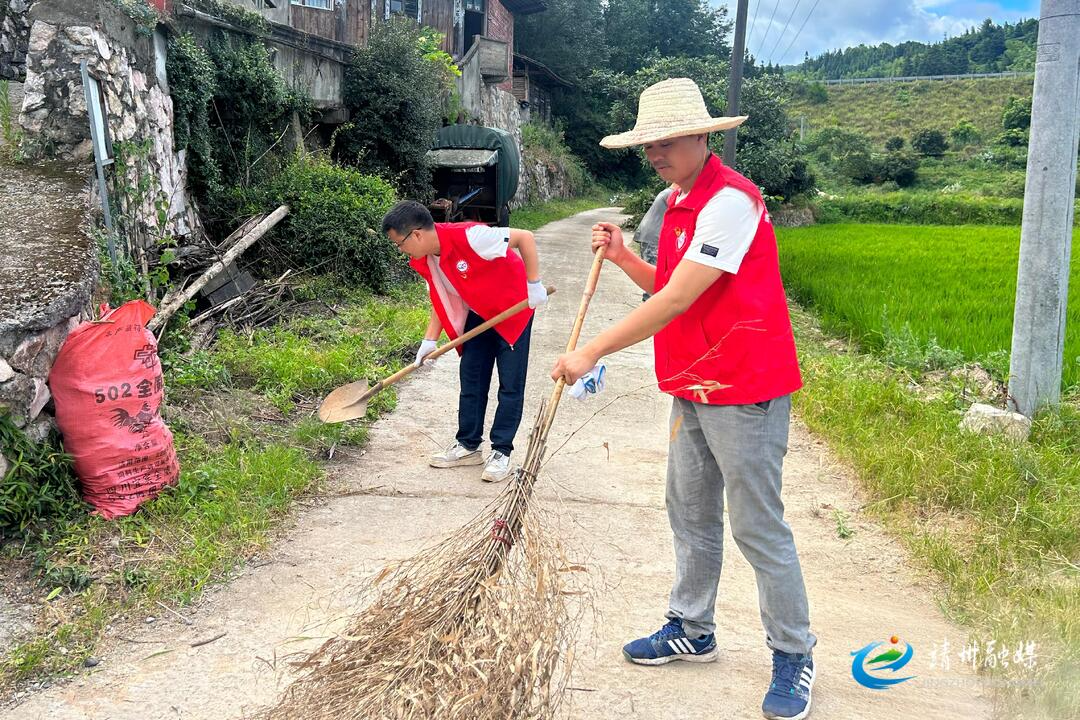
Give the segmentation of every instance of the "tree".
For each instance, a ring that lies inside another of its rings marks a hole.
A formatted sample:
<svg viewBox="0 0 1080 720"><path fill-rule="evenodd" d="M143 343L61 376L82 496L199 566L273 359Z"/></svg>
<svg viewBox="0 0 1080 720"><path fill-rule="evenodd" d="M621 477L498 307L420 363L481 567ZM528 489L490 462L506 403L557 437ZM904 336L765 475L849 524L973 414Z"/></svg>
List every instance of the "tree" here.
<svg viewBox="0 0 1080 720"><path fill-rule="evenodd" d="M1017 39L1008 39L1006 45L1003 70L1018 72L1030 72L1035 70L1036 50L1033 44Z"/></svg>
<svg viewBox="0 0 1080 720"><path fill-rule="evenodd" d="M635 155L611 152L598 147L599 140L615 128L606 113L611 104L604 78L620 72L633 73L658 55L689 57L716 56L726 59L731 53L725 38L731 28L724 8L711 8L705 0L622 0L612 3L601 0L549 0L547 12L520 18L515 25L516 51L543 63L574 85L553 91L552 107L565 128L567 144L595 176L617 178L617 182L638 185L649 176ZM746 69L747 78L753 74L753 65Z"/></svg>
<svg viewBox="0 0 1080 720"><path fill-rule="evenodd" d="M960 74L1006 70L1033 70L1039 20L1033 18L1014 24L998 25L987 19L977 28L972 28L960 35L929 44L910 41L894 45L884 43L874 46L861 45L840 51L830 51L816 58L805 58L800 69L809 74L827 78L912 75L923 74Z"/></svg>
<svg viewBox="0 0 1080 720"><path fill-rule="evenodd" d="M902 137L894 136L888 139L885 143L885 149L888 151L899 151L904 147L905 141Z"/></svg>
<svg viewBox="0 0 1080 720"><path fill-rule="evenodd" d="M941 44L936 44L931 46L923 56L917 70L917 74L922 75L931 75L946 74L950 72L947 56Z"/></svg>
<svg viewBox="0 0 1080 720"><path fill-rule="evenodd" d="M739 141L735 167L764 189L766 194L787 197L813 189L813 178L801 157L793 137L784 104L790 93L789 83L777 74L764 74L744 80L739 111L749 116L749 120L739 128ZM611 99L607 113L607 132L616 132L634 126L638 97L645 88L661 80L676 77L689 77L698 84L710 113L721 116L726 106L728 63L718 57L683 57L677 58L653 56L646 65L634 73L598 73L595 77L598 93ZM710 141L715 152L721 152L723 136L716 132ZM627 152L622 155L632 157L642 167L639 153Z"/></svg>
<svg viewBox="0 0 1080 720"><path fill-rule="evenodd" d="M343 93L345 104L351 112L352 120L339 134L335 147L335 159L358 167L361 171L380 175L391 180L403 193L422 198L430 194L430 171L425 157L442 123L442 106L440 101L448 91L451 80L447 75L447 65L439 58L428 58L430 43L414 21L395 18L388 22L375 24L367 47L357 49L345 73Z"/></svg>
<svg viewBox="0 0 1080 720"><path fill-rule="evenodd" d="M999 58L1005 53L1006 47L1005 33L1003 28L994 24L991 19L986 19L978 32L979 39L974 44L969 54L970 60L979 66L974 71L981 72L993 72L997 70Z"/></svg>
<svg viewBox="0 0 1080 720"><path fill-rule="evenodd" d="M925 156L932 156L937 157L943 155L945 151L948 147L948 143L943 133L937 130L924 129L914 133L911 139L911 146L917 152Z"/></svg>
<svg viewBox="0 0 1080 720"><path fill-rule="evenodd" d="M548 0L546 12L526 16L516 19L514 33L515 51L540 62L568 81L576 84L585 80L594 69L607 67L611 48L603 39L605 22L600 0Z"/></svg>
<svg viewBox="0 0 1080 720"><path fill-rule="evenodd" d="M731 28L725 6L713 8L704 0L665 0L661 3L650 0L620 0L608 3L604 18L605 26L603 35L590 41L585 47L598 43L607 44L610 48L609 69L616 72L632 73L644 66L650 57L656 54L668 57L693 57L716 56L728 60L731 47L725 42Z"/></svg>

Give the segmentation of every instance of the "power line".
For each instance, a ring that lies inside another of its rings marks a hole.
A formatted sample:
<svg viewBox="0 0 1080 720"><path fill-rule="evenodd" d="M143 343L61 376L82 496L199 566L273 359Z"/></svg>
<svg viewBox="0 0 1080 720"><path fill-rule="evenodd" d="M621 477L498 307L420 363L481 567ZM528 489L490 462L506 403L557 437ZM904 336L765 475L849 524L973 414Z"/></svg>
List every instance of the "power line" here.
<svg viewBox="0 0 1080 720"><path fill-rule="evenodd" d="M769 63L771 63L776 50L786 33L788 28L801 1L802 0L797 0L781 33L769 54Z"/></svg>
<svg viewBox="0 0 1080 720"><path fill-rule="evenodd" d="M794 45L816 8L820 0L815 0L814 4L807 15L802 24L783 54L779 57L781 61L789 54L791 49Z"/></svg>
<svg viewBox="0 0 1080 720"><path fill-rule="evenodd" d="M768 25L766 28L764 36L762 38L760 47L764 47L766 41L772 26L772 24L779 6L781 0L777 0L771 17L770 18Z"/></svg>
<svg viewBox="0 0 1080 720"><path fill-rule="evenodd" d="M747 34L746 39L746 45L749 46L752 41L752 37L754 28L756 21L757 13L759 9L761 4L761 0L756 0L754 12L753 17L751 23L750 30Z"/></svg>

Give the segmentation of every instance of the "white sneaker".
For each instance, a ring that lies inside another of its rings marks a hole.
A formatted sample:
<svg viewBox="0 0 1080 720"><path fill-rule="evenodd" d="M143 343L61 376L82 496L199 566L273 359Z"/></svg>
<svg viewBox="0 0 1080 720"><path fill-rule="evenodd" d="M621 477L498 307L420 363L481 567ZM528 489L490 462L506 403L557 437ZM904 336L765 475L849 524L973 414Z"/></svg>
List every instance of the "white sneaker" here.
<svg viewBox="0 0 1080 720"><path fill-rule="evenodd" d="M429 462L432 467L441 468L475 465L483 463L483 457L479 448L470 451L459 443L456 442L444 451L432 455Z"/></svg>
<svg viewBox="0 0 1080 720"><path fill-rule="evenodd" d="M513 471L509 456L504 454L499 451L494 451L488 459L481 479L486 482L501 482L509 478Z"/></svg>

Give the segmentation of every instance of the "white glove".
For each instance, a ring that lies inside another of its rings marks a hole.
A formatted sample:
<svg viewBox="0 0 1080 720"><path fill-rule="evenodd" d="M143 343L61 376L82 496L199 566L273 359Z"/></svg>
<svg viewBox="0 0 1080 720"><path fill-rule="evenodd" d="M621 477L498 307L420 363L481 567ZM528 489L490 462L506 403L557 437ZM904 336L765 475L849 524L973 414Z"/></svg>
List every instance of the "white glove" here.
<svg viewBox="0 0 1080 720"><path fill-rule="evenodd" d="M528 293L528 303L530 308L537 308L546 305L548 301L548 295L546 289L540 280L533 282L531 281L527 283Z"/></svg>
<svg viewBox="0 0 1080 720"><path fill-rule="evenodd" d="M420 345L416 355L415 365L419 368L423 369L425 367L433 367L437 358L425 361L424 358L432 352L437 349L437 340L424 339Z"/></svg>
<svg viewBox="0 0 1080 720"><path fill-rule="evenodd" d="M603 391L606 384L606 366L600 362L568 388L570 396L578 400L584 400L590 395L598 394Z"/></svg>

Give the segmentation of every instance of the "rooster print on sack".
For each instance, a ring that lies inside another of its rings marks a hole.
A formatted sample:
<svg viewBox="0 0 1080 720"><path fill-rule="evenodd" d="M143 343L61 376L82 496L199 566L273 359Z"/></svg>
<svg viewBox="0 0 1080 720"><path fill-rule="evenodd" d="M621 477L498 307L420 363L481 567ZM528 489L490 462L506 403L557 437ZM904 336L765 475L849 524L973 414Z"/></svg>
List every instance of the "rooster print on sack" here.
<svg viewBox="0 0 1080 720"><path fill-rule="evenodd" d="M114 426L120 428L128 427L133 434L144 433L157 414L157 409L151 410L150 403L144 402L138 412L134 415L129 414L124 408L116 408L112 409L113 421Z"/></svg>

